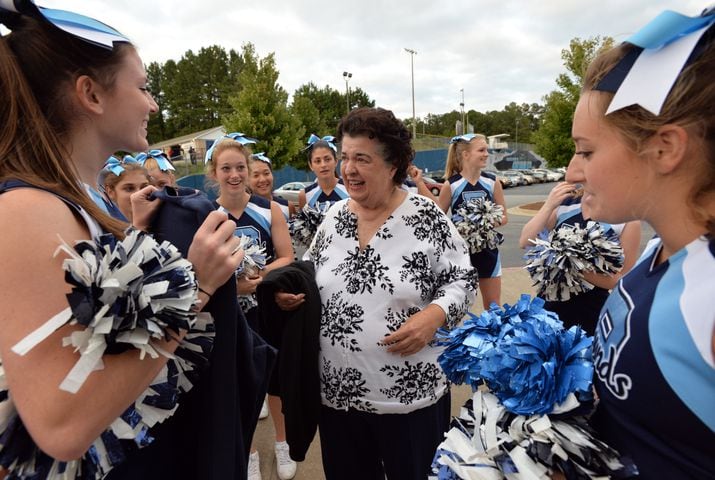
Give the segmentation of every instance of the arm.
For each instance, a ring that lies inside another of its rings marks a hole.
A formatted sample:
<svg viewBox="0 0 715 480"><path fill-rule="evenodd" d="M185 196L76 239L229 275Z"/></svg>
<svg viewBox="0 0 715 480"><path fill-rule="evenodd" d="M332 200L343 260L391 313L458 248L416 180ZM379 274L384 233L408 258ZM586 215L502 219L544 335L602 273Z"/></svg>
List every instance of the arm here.
<svg viewBox="0 0 715 480"><path fill-rule="evenodd" d="M437 203L441 210L446 213L451 205L451 188L450 184L448 180L446 180L441 190L438 198Z"/></svg>
<svg viewBox="0 0 715 480"><path fill-rule="evenodd" d="M501 206L503 210L503 218L501 222L497 227L506 225L508 222L508 216L506 204L504 194L503 188L500 181L496 179L494 191L494 195L495 203Z"/></svg>
<svg viewBox="0 0 715 480"><path fill-rule="evenodd" d="M305 189L301 189L299 192L298 199L298 209L302 209L305 205L307 202L306 196Z"/></svg>
<svg viewBox="0 0 715 480"><path fill-rule="evenodd" d="M624 264L622 269L619 273L611 275L602 275L595 273L588 273L584 274L584 279L596 286L606 289L612 289L617 283L633 266L637 258L641 234L641 226L639 220L626 223L620 236L621 244L623 248L624 258Z"/></svg>
<svg viewBox="0 0 715 480"><path fill-rule="evenodd" d="M272 270L278 268L288 265L293 262L295 254L292 245L287 222L280 207L277 203L272 201L271 204L271 215L272 219L271 226L271 236L273 243L275 254L275 259L261 271L261 276L263 276Z"/></svg>
<svg viewBox="0 0 715 480"><path fill-rule="evenodd" d="M470 262L466 245L447 216L435 210L434 214L449 226L450 237L453 245L446 248L439 256L429 254L435 281L435 294L430 304L421 311L413 315L397 330L383 339L381 343L389 346L388 352L405 356L418 352L432 340L438 328L442 327L453 328L462 318L476 298L477 274Z"/></svg>
<svg viewBox="0 0 715 480"><path fill-rule="evenodd" d="M522 249L532 246L528 239L533 239L537 237L540 232L545 229L550 231L554 228L556 221L556 210L561 203L572 195L574 186L565 182L561 182L552 189L541 208L534 217L531 218L524 226L520 235L519 244Z"/></svg>
<svg viewBox="0 0 715 480"><path fill-rule="evenodd" d="M8 221L0 240L0 262L5 269L0 279L0 301L4 308L0 312L0 352L10 391L23 421L34 440L43 451L60 460L70 460L80 457L88 447L146 388L165 365L166 357L140 359L136 350L103 357L104 369L92 373L79 391L73 394L60 390L59 385L80 356L71 349L62 347L62 338L79 327L64 326L22 357L12 352L11 347L68 305L65 296L71 289L65 281L62 266L63 256L52 257L59 244L58 235L70 244L89 237L85 226L62 201L49 193L30 189L23 189L3 194L0 199L0 215ZM207 289L217 284L221 262L217 260L210 265L202 265L197 271L197 277L205 279ZM195 249L196 254L207 253L209 245L219 251L231 249L217 244L215 232L209 229L204 232L207 240ZM173 353L177 346L176 341L158 342L161 348ZM214 270L209 276L198 272L208 267Z"/></svg>
<svg viewBox="0 0 715 480"><path fill-rule="evenodd" d="M436 202L438 201L438 198L434 196L425 183L422 174L422 170L418 168L413 165L408 169L408 173L411 178L415 183L417 187L419 194L424 196Z"/></svg>

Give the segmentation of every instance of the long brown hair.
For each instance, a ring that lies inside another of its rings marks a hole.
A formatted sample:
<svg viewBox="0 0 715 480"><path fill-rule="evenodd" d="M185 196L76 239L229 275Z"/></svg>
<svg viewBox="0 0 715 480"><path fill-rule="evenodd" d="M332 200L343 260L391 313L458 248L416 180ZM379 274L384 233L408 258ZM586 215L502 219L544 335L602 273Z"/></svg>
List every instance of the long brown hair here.
<svg viewBox="0 0 715 480"><path fill-rule="evenodd" d="M68 134L73 117L79 114L66 99L65 93L79 76L88 75L107 89L113 86L119 66L131 45L121 44L110 50L88 44L35 19L24 16L9 35L0 37L0 91L5 92L0 100L0 180L17 179L61 195L85 209L105 230L120 236L127 225L108 216L91 200L85 191L76 168L69 159L70 154L64 146L63 140Z"/></svg>
<svg viewBox="0 0 715 480"><path fill-rule="evenodd" d="M715 217L713 213L715 206L715 117L710 111L715 102L715 28L711 28L701 39L696 50L700 52L681 72L667 97L659 115L655 115L638 105L633 105L613 112L603 118L604 122L617 130L630 148L637 153L641 153L645 144L661 127L667 124L677 124L686 130L705 161L696 166L692 173L693 185L692 192L687 201L697 221L705 226L711 235L715 236ZM601 80L633 47L624 43L596 57L589 67L585 76L583 91L593 91ZM594 106L604 113L614 94L601 91L600 101Z"/></svg>

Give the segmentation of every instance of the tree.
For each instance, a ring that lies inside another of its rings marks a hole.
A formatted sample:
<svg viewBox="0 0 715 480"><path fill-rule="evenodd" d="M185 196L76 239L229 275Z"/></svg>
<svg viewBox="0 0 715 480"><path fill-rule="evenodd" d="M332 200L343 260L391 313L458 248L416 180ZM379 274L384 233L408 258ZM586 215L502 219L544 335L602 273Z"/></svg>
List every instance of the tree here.
<svg viewBox="0 0 715 480"><path fill-rule="evenodd" d="M287 104L288 94L277 82L279 73L276 67L274 54L270 53L263 59L258 58L252 45L248 44L243 47L243 66L237 80L242 87L237 94L228 98L233 112L224 116L223 124L228 131L239 131L259 139L258 149L266 151L267 156L274 162L273 167L277 169L290 162L300 151L302 144L299 137L302 132L299 120L290 114Z"/></svg>
<svg viewBox="0 0 715 480"><path fill-rule="evenodd" d="M150 144L155 143L163 139L170 137L164 117L164 113L166 108L165 104L163 82L163 77L162 68L160 64L156 62L152 62L146 67L147 77L147 86L154 99L158 106L159 112L151 117L147 129L147 137Z"/></svg>
<svg viewBox="0 0 715 480"><path fill-rule="evenodd" d="M348 105L348 100L345 94L338 91L327 85L319 89L314 83L310 82L299 87L293 94L294 106L298 100L297 108L293 108L299 117L307 135L314 133L320 136L327 135L334 135L339 121L346 113ZM374 107L375 103L360 87L355 87L350 90L349 105L351 109L367 106ZM304 119L300 117L309 100L318 112L318 119L308 117Z"/></svg>
<svg viewBox="0 0 715 480"><path fill-rule="evenodd" d="M556 82L560 90L554 91L544 97L545 103L542 123L538 130L534 133L533 138L537 152L547 160L550 166L567 166L574 153L574 146L571 140L571 129L573 118L573 113L578 102L587 67L597 54L612 47L614 40L610 37L602 37L598 36L585 40L578 38L572 39L568 50L562 50L562 56L567 72L559 75Z"/></svg>

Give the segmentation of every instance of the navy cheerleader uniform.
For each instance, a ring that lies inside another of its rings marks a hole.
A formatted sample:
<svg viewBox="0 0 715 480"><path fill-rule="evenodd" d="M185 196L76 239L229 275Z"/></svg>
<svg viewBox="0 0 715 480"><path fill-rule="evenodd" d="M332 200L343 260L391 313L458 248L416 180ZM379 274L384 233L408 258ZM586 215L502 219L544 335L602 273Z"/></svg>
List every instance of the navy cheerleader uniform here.
<svg viewBox="0 0 715 480"><path fill-rule="evenodd" d="M715 479L715 364L712 348L715 315L715 239L700 237L657 266L655 261L662 246L657 238L649 243L640 261L614 288L602 309L595 337L594 353L595 384L601 401L591 421L603 440L634 460L642 479Z"/></svg>
<svg viewBox="0 0 715 480"><path fill-rule="evenodd" d="M340 179L331 193L328 195L322 190L317 182L314 183L305 188L306 204L317 209L318 204L330 203L331 205L336 202L345 199L349 197L347 190L343 183L342 179Z"/></svg>
<svg viewBox="0 0 715 480"><path fill-rule="evenodd" d="M496 180L496 175L482 171L479 179L475 185L471 184L460 174L456 174L449 178L451 193L451 208L453 212L463 203L475 198L484 198L495 203L494 196L494 191ZM477 253L470 253L470 259L472 264L477 270L479 278L495 278L501 276L501 263L499 249L485 249Z"/></svg>
<svg viewBox="0 0 715 480"><path fill-rule="evenodd" d="M214 202L218 209L228 214L229 218L236 223L235 236L248 236L257 242L257 244L264 248L267 265L274 259L275 253L271 235L271 225L272 225L270 201L257 195L251 195L242 215L238 218L234 217L228 210L222 207L216 202ZM258 331L258 316L255 306L248 309L245 308L246 304L245 300L242 304L248 323L254 331Z"/></svg>

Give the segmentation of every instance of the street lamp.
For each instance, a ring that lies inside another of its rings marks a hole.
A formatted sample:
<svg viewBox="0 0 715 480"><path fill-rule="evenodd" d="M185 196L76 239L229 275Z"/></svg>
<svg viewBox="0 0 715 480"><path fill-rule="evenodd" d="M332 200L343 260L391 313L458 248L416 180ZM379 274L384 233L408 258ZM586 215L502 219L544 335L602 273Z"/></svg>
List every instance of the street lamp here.
<svg viewBox="0 0 715 480"><path fill-rule="evenodd" d="M416 139L416 121L415 106L414 83L414 55L417 54L417 51L407 48L403 49L411 55L411 72L412 94L412 121L413 139Z"/></svg>
<svg viewBox="0 0 715 480"><path fill-rule="evenodd" d="M460 89L461 95L461 101L460 105L461 109L462 125L462 134L466 134L467 132L467 127L465 121L465 111L464 106L465 108L464 93L464 88Z"/></svg>
<svg viewBox="0 0 715 480"><path fill-rule="evenodd" d="M352 73L345 71L344 70L343 75L346 85L346 109L348 114L350 111L349 87L348 82L352 77Z"/></svg>

